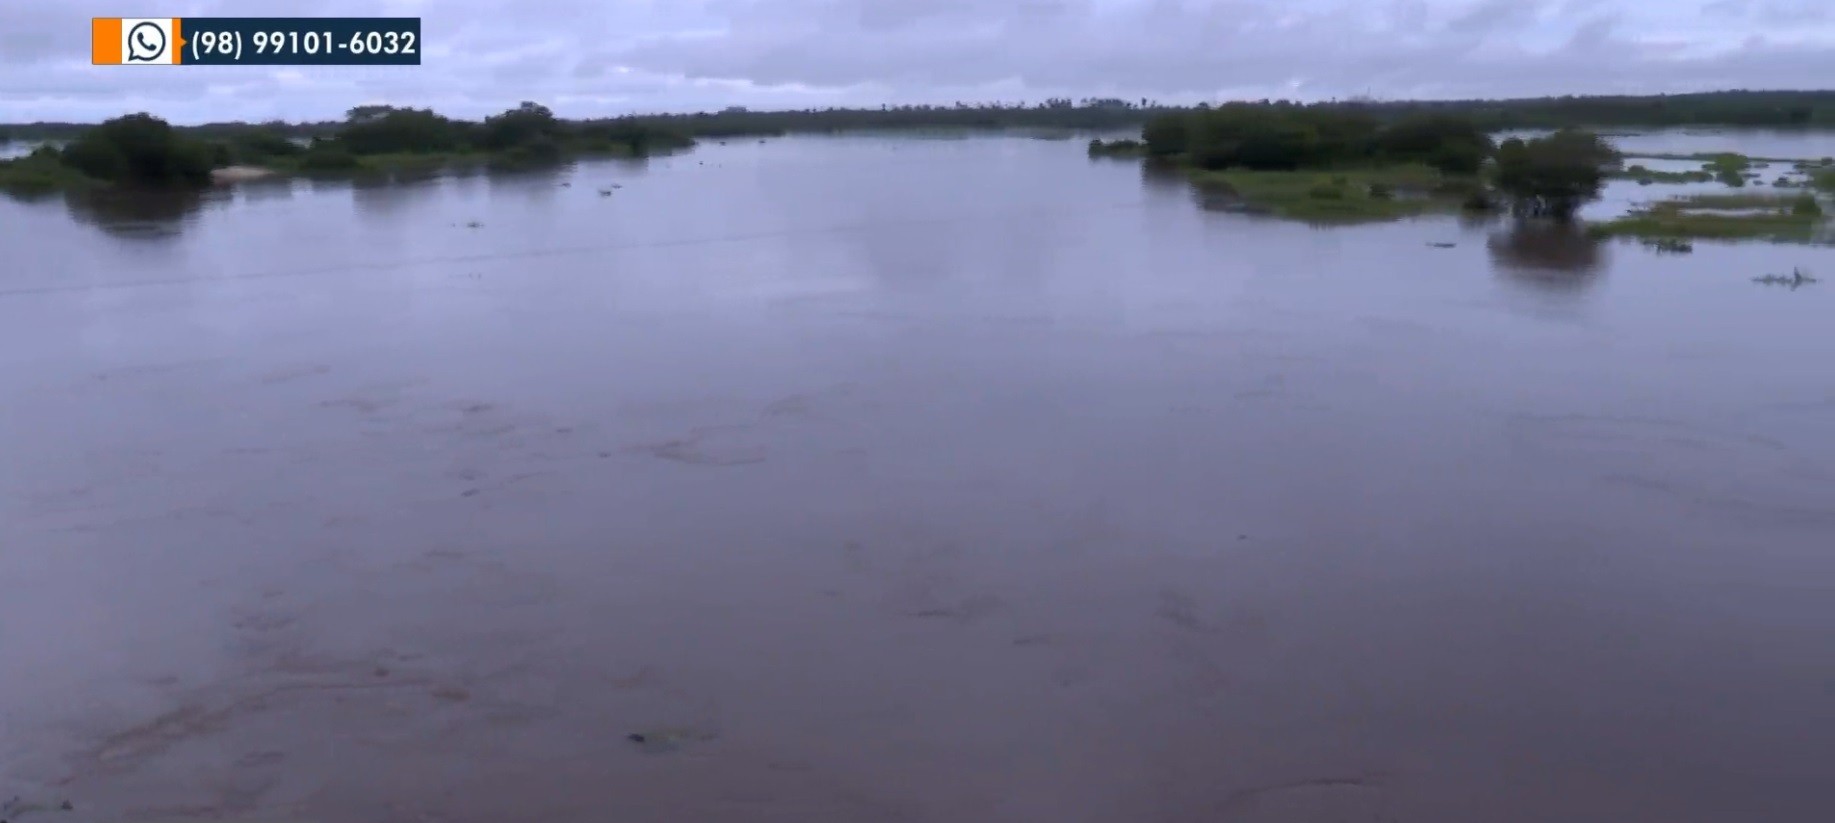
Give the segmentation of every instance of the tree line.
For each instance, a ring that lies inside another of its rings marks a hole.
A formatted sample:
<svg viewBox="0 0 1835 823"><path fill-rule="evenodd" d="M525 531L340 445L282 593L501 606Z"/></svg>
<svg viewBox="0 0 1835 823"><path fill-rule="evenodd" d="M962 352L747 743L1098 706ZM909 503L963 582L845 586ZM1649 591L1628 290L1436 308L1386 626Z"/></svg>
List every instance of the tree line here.
<svg viewBox="0 0 1835 823"><path fill-rule="evenodd" d="M308 136L274 124L219 124L202 128L177 128L150 114L140 113L115 118L73 134L62 148L44 144L24 158L0 162L0 181L41 189L78 181L159 188L207 186L213 170L234 165L251 165L305 172L348 172L371 168L381 158L434 161L471 157L502 167L526 167L556 163L580 154L639 156L691 147L693 139L678 131L631 118L571 122L558 119L546 106L527 101L514 108L476 122L448 118L429 109L375 105L354 107L337 127Z"/></svg>
<svg viewBox="0 0 1835 823"><path fill-rule="evenodd" d="M1440 114L1422 114L1386 122L1367 112L1330 106L1231 104L1160 115L1146 123L1141 134L1149 155L1162 158L1178 157L1190 166L1211 170L1238 167L1259 170L1289 170L1375 163L1424 163L1450 174L1474 174L1495 148L1489 133L1469 118Z"/></svg>
<svg viewBox="0 0 1835 823"><path fill-rule="evenodd" d="M1460 116L1489 131L1518 128L1707 126L1835 127L1835 91L1727 91L1672 95L1626 96L1570 96L1504 100L1386 101L1358 98L1308 105L1365 116L1386 122L1428 114ZM1145 98L1055 98L1034 102L997 102L759 111L736 106L713 112L636 114L596 121L560 121L574 125L611 122L637 124L686 137L768 136L788 133L930 128L1037 128L1103 130L1136 127L1159 115L1216 106L1178 107ZM335 136L349 126L349 117L340 121L309 122L213 123L180 128L188 135L207 140L228 138L253 128L295 139ZM0 124L0 140L70 140L93 125L59 122ZM1266 108L1290 108L1301 104L1278 100L1261 100L1222 105L1248 105Z"/></svg>

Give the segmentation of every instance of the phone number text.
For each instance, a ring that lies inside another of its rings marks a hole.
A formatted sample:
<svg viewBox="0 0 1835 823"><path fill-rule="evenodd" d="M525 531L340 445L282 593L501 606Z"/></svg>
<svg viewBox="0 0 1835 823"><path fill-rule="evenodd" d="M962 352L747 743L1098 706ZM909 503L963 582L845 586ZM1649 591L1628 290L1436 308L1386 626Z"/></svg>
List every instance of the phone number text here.
<svg viewBox="0 0 1835 823"><path fill-rule="evenodd" d="M418 18L185 18L182 23L184 41L182 63L200 65L419 64L422 46Z"/></svg>

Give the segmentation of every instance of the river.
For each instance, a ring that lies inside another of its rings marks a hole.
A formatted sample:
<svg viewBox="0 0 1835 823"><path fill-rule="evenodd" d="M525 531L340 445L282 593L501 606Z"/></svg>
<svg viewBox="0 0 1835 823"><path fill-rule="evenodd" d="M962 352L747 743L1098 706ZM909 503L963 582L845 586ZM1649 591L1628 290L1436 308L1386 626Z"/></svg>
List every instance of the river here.
<svg viewBox="0 0 1835 823"><path fill-rule="evenodd" d="M0 201L0 779L0 796L75 809L17 815L13 822L237 817L317 821L1491 821L1809 821L1827 816L1835 732L1835 248L1699 243L1691 256L1443 217L1333 230L1204 211L1181 185L1055 140L811 138L715 143L673 158L385 185L263 181L183 202ZM1826 279L1794 290L1751 280L1796 266Z"/></svg>

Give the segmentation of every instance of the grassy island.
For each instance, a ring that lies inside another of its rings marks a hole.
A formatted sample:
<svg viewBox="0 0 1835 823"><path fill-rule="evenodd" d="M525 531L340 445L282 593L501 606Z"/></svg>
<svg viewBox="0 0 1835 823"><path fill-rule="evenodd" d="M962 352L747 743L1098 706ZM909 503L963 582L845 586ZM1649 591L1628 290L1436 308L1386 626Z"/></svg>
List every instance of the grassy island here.
<svg viewBox="0 0 1835 823"><path fill-rule="evenodd" d="M1786 195L1733 193L1729 194L1705 194L1674 198L1642 207L1623 217L1588 227L1596 236L1626 236L1647 239L1744 239L1801 242L1817 239L1826 221L1825 210L1814 196L1807 194Z"/></svg>

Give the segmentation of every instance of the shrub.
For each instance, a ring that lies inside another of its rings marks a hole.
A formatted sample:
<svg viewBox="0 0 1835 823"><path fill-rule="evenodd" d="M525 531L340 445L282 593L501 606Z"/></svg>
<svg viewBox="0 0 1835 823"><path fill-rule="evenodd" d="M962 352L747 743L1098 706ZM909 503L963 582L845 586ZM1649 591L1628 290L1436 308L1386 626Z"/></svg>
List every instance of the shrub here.
<svg viewBox="0 0 1835 823"><path fill-rule="evenodd" d="M300 170L307 172L339 172L357 169L361 165L357 157L348 150L334 142L327 141L315 143L303 156L300 163Z"/></svg>
<svg viewBox="0 0 1835 823"><path fill-rule="evenodd" d="M1330 200L1340 200L1345 199L1346 193L1343 185L1322 183L1314 186L1308 192L1308 196L1313 199ZM1341 180L1344 178L1336 178Z"/></svg>
<svg viewBox="0 0 1835 823"><path fill-rule="evenodd" d="M108 120L84 133L63 150L62 156L65 163L91 177L111 182L152 186L201 186L209 183L214 158L210 145L178 135L164 120L142 113Z"/></svg>

